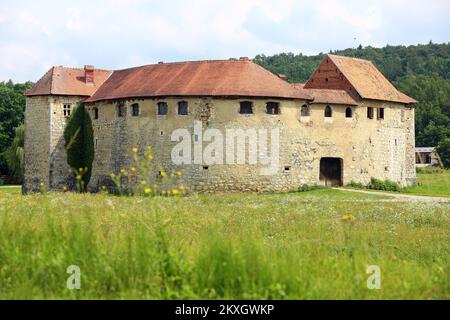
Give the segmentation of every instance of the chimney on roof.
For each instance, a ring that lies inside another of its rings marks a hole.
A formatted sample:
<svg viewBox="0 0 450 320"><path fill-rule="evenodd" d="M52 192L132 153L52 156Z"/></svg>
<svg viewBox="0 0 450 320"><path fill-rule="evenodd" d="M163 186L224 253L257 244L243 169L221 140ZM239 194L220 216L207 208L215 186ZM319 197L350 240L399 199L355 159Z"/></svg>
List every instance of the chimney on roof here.
<svg viewBox="0 0 450 320"><path fill-rule="evenodd" d="M278 74L279 78L280 78L285 81L289 81L287 79L287 76L284 74Z"/></svg>
<svg viewBox="0 0 450 320"><path fill-rule="evenodd" d="M244 61L249 61L249 58L247 57L240 57L239 60Z"/></svg>
<svg viewBox="0 0 450 320"><path fill-rule="evenodd" d="M164 62L163 61L159 61L158 64L164 64Z"/></svg>
<svg viewBox="0 0 450 320"><path fill-rule="evenodd" d="M86 65L84 66L85 76L85 83L88 84L94 84L94 66L92 65Z"/></svg>

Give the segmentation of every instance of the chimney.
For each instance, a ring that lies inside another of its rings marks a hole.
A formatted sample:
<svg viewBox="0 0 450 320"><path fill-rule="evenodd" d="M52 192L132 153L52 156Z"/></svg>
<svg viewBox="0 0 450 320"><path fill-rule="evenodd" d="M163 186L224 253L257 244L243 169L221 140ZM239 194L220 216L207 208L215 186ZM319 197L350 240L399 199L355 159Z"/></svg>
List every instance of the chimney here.
<svg viewBox="0 0 450 320"><path fill-rule="evenodd" d="M249 61L249 58L247 57L240 57L239 60L244 61Z"/></svg>
<svg viewBox="0 0 450 320"><path fill-rule="evenodd" d="M85 76L85 83L88 84L94 84L94 66L92 65L86 65L84 66Z"/></svg>
<svg viewBox="0 0 450 320"><path fill-rule="evenodd" d="M280 74L278 75L279 77L280 78L285 81L287 81L287 76L284 74Z"/></svg>
<svg viewBox="0 0 450 320"><path fill-rule="evenodd" d="M164 64L164 62L163 61L159 61L158 64Z"/></svg>

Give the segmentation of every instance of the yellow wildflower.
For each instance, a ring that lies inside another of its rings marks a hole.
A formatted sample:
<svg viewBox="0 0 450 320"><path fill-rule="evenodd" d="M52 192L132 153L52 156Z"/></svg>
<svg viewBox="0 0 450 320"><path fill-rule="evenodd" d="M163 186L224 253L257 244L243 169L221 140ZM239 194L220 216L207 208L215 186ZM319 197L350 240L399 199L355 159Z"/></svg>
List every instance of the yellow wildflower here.
<svg viewBox="0 0 450 320"><path fill-rule="evenodd" d="M147 181L146 183L146 180L141 180L140 184L141 182L141 185L146 185Z"/></svg>
<svg viewBox="0 0 450 320"><path fill-rule="evenodd" d="M81 175L77 175L76 178L77 180L81 180L82 176Z"/></svg>
<svg viewBox="0 0 450 320"><path fill-rule="evenodd" d="M180 185L179 188L179 190L184 191L185 190L185 186L184 185Z"/></svg>
<svg viewBox="0 0 450 320"><path fill-rule="evenodd" d="M145 194L149 194L151 191L151 189L149 188L145 188L144 190Z"/></svg>
<svg viewBox="0 0 450 320"><path fill-rule="evenodd" d="M137 147L133 147L132 150L133 153L137 153L138 152L138 148Z"/></svg>
<svg viewBox="0 0 450 320"><path fill-rule="evenodd" d="M340 219L342 221L347 222L347 221L349 222L353 220L354 220L354 219L353 215L349 214L347 214L343 215Z"/></svg>
<svg viewBox="0 0 450 320"><path fill-rule="evenodd" d="M160 171L160 175L161 177L165 177L166 175L167 174L163 171Z"/></svg>
<svg viewBox="0 0 450 320"><path fill-rule="evenodd" d="M65 185L63 188L63 191L67 191L68 189L67 185L66 187Z"/></svg>
<svg viewBox="0 0 450 320"><path fill-rule="evenodd" d="M121 168L120 171L121 174L126 174L126 170L123 168Z"/></svg>
<svg viewBox="0 0 450 320"><path fill-rule="evenodd" d="M180 192L176 189L173 189L172 191L173 195L176 195Z"/></svg>
<svg viewBox="0 0 450 320"><path fill-rule="evenodd" d="M136 172L136 168L135 167L131 167L130 170L133 174L134 173Z"/></svg>
<svg viewBox="0 0 450 320"><path fill-rule="evenodd" d="M181 176L182 174L182 172L181 171L177 171L176 174L177 176Z"/></svg>

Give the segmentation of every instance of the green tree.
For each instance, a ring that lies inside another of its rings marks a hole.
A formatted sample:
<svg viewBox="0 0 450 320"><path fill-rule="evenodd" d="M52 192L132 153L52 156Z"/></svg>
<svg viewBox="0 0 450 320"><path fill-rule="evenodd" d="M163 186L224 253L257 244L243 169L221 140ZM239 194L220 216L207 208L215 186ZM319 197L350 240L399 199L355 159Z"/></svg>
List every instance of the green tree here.
<svg viewBox="0 0 450 320"><path fill-rule="evenodd" d="M80 182L79 191L85 191L89 182L91 176L92 164L94 157L94 152L93 131L91 119L83 104L79 104L76 108L68 120L64 132L65 146L67 153L67 162L74 172L77 178L77 183Z"/></svg>
<svg viewBox="0 0 450 320"><path fill-rule="evenodd" d="M24 123L15 128L15 136L11 144L6 150L3 154L11 174L15 177L20 181L22 180L23 176L23 168L24 146Z"/></svg>
<svg viewBox="0 0 450 320"><path fill-rule="evenodd" d="M437 148L437 151L443 163L446 168L450 168L450 138L446 138L440 142Z"/></svg>
<svg viewBox="0 0 450 320"><path fill-rule="evenodd" d="M33 85L30 81L22 84L15 84L11 81L6 82L0 82L0 174L7 174L9 170L4 156L4 152L11 144L15 135L14 130L23 122L23 118L25 106L25 101L24 92L30 88Z"/></svg>

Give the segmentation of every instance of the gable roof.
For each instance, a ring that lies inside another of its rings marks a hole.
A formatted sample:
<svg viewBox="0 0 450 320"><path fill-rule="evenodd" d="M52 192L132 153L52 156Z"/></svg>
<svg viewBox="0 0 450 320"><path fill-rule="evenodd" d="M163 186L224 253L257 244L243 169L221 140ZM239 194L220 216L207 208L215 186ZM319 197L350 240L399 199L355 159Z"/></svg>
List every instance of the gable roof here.
<svg viewBox="0 0 450 320"><path fill-rule="evenodd" d="M309 89L305 89L309 94L313 96L312 104L333 104L350 105L354 105L354 106L358 105L358 101L351 96L348 92L344 90L328 89ZM292 86L297 89L303 89L305 84L303 83L291 83Z"/></svg>
<svg viewBox="0 0 450 320"><path fill-rule="evenodd" d="M55 66L48 70L41 79L37 81L33 87L25 93L26 96L47 95L67 95L90 96L104 83L107 78L111 75L112 71L104 70L94 69L94 84L86 84L85 79L85 72L83 68L71 68L59 66Z"/></svg>
<svg viewBox="0 0 450 320"><path fill-rule="evenodd" d="M331 60L347 79L358 93L363 99L369 99L387 101L406 103L408 104L417 102L416 100L402 93L395 88L374 65L371 61L360 59L341 56L328 54L327 57Z"/></svg>
<svg viewBox="0 0 450 320"><path fill-rule="evenodd" d="M303 89L297 90L288 83L272 73L247 59L237 60L213 60L167 63L160 63L115 71L95 93L84 101L89 102L122 98L151 97L178 96L214 96L253 97L284 98L312 100L311 96Z"/></svg>

